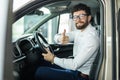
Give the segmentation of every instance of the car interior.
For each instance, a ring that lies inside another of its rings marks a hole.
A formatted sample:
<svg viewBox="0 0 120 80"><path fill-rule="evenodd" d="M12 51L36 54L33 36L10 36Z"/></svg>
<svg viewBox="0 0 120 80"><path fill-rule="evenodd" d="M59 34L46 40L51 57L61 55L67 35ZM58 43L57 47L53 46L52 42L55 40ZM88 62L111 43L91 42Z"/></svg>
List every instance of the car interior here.
<svg viewBox="0 0 120 80"><path fill-rule="evenodd" d="M72 58L73 47L73 43L71 43L64 45L59 44L54 42L54 38L55 34L60 33L63 31L63 27L67 24L63 25L61 24L67 23L68 26L68 27L71 26L70 28L65 28L68 29L68 32L74 30L75 25L71 18L71 8L76 5L80 3L86 4L87 5L91 8L92 16L91 24L95 27L99 34L101 34L101 23L100 21L101 5L99 1L100 0L60 0L54 1L54 0L50 2L47 2L47 1L43 3L38 1L39 2L32 3L15 12L14 11L14 15L13 28L12 26L13 32L12 42L13 48L13 61L14 69L13 73L15 80L34 80L34 73L37 68L38 67L42 65L43 58L41 55L41 53L46 52L44 48L49 48L51 52L52 52L57 56L63 58ZM94 63L93 62L93 66L91 69L90 76L90 80L97 80L99 71L100 63L100 55L101 57L100 50L99 51L99 52ZM46 10L45 9L49 10L49 12L45 13ZM63 15L66 14L65 16L69 16L65 18ZM19 31L21 31L20 34L21 35L18 35ZM63 20L64 19L65 19L65 21L62 22L62 20ZM17 24L21 24L22 22L22 26ZM67 18L68 19L68 23L66 20ZM60 17L63 16L63 18L62 17Z"/></svg>

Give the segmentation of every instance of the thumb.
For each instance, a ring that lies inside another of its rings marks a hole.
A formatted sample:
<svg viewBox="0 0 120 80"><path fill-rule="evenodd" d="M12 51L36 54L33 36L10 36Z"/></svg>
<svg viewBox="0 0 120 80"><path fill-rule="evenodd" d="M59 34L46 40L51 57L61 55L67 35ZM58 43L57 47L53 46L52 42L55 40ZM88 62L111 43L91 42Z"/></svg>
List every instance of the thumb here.
<svg viewBox="0 0 120 80"><path fill-rule="evenodd" d="M66 29L65 28L62 34L63 36L64 37L66 33Z"/></svg>
<svg viewBox="0 0 120 80"><path fill-rule="evenodd" d="M42 53L42 56L46 56L46 54L44 53Z"/></svg>

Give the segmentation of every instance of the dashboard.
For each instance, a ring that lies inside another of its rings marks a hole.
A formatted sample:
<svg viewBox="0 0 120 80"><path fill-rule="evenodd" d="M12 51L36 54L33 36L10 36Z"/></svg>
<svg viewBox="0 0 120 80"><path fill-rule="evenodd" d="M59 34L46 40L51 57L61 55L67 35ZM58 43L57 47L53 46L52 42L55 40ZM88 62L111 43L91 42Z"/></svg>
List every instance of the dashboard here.
<svg viewBox="0 0 120 80"><path fill-rule="evenodd" d="M14 63L26 58L26 55L33 51L34 47L36 46L36 42L35 41L34 36L30 35L28 36L26 36L19 39L14 42L13 43L13 59L14 57L13 62Z"/></svg>
<svg viewBox="0 0 120 80"><path fill-rule="evenodd" d="M12 74L17 78L21 78L21 80L23 80L22 77L25 77L25 74L32 74L37 68L38 67L42 65L47 65L43 62L44 60L42 54L41 56L42 51L38 44L38 42L36 40L34 35L27 35L25 36L20 38L12 43L13 46L12 47L13 63L14 70L13 72L17 74ZM65 45L55 44L50 44L50 46L53 51L55 55L62 58L62 57L66 57L71 56L72 52L73 46L72 44ZM15 75L18 74L17 76ZM63 53L65 54L62 54Z"/></svg>

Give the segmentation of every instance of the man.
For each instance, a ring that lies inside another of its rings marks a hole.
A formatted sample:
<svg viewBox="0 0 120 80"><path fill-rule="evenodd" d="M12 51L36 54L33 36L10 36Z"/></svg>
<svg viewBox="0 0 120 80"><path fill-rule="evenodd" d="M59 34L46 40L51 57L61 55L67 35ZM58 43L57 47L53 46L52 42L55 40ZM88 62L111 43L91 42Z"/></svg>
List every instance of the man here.
<svg viewBox="0 0 120 80"><path fill-rule="evenodd" d="M75 23L77 30L73 31L67 34L65 29L61 35L56 35L55 37L55 41L60 43L65 44L71 41L74 41L73 53L73 57L75 58L59 58L57 57L53 54L47 49L47 54L45 53L42 54L45 60L55 64L63 68L63 69L56 68L44 67L39 67L37 71L35 76L36 78L36 80L89 80L89 73L93 62L98 51L99 47L99 38L96 30L90 23L91 19L91 15L90 8L87 6L83 4L77 4L72 10L72 17Z"/></svg>

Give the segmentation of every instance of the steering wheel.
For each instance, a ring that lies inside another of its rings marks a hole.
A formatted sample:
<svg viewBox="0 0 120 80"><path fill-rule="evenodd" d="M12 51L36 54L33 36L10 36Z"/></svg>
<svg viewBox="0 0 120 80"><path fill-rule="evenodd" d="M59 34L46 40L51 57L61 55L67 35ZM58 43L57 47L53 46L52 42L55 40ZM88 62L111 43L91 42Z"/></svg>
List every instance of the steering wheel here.
<svg viewBox="0 0 120 80"><path fill-rule="evenodd" d="M48 52L44 49L47 48L50 50L51 50L51 47L50 46L44 37L37 31L36 30L34 37L35 35L35 39L37 43L41 50L41 52L46 53Z"/></svg>

